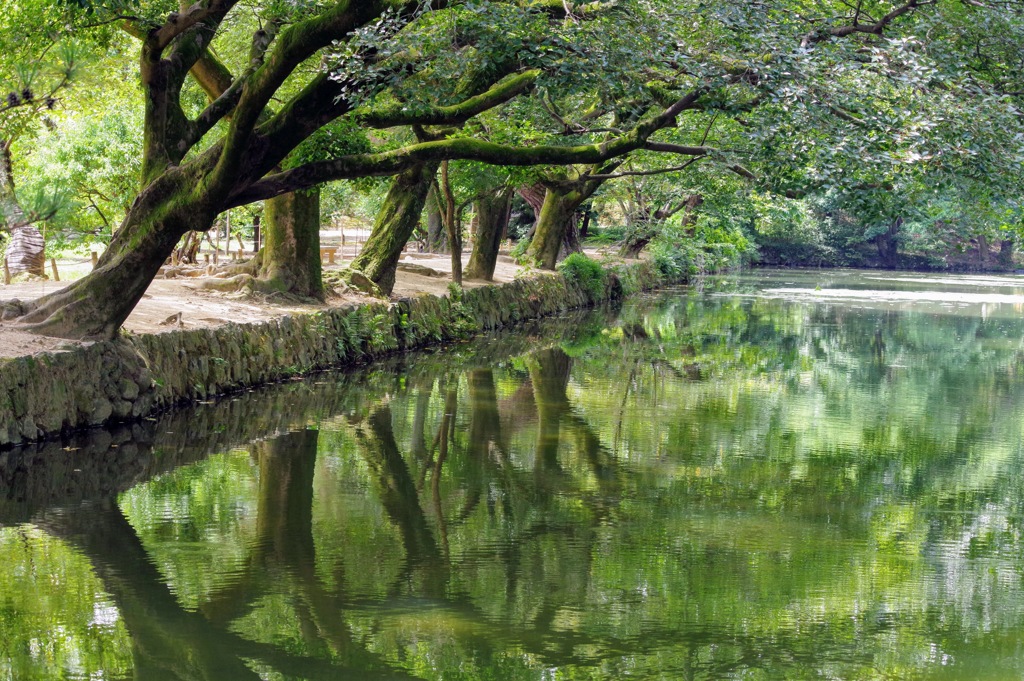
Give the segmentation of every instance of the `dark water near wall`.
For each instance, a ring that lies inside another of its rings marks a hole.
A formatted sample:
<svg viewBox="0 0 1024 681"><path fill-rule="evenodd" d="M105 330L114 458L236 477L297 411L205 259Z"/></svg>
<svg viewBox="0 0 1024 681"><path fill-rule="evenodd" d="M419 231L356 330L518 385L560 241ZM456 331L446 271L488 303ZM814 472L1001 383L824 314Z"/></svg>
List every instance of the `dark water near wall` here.
<svg viewBox="0 0 1024 681"><path fill-rule="evenodd" d="M842 272L765 272L707 282L702 291L676 291L632 302L622 311L582 315L353 373L326 374L73 441L0 454L0 679L722 679L865 678L1008 679L1024 676L1024 280Z"/></svg>

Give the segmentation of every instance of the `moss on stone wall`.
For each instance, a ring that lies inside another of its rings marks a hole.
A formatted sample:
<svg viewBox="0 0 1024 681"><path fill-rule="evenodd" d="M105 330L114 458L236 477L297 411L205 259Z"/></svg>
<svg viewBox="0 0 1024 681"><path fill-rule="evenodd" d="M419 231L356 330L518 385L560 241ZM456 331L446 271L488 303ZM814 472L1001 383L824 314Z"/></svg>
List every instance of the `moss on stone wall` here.
<svg viewBox="0 0 1024 681"><path fill-rule="evenodd" d="M260 323L228 324L217 328L174 331L149 335L126 335L114 341L85 344L60 351L17 358L0 364L0 447L41 439L67 430L136 419L173 406L317 370L354 364L391 353L416 348L596 304L669 283L648 262L611 268L602 291L589 291L558 274L548 274L453 292L450 296L419 295L388 304L378 302L284 317Z"/></svg>

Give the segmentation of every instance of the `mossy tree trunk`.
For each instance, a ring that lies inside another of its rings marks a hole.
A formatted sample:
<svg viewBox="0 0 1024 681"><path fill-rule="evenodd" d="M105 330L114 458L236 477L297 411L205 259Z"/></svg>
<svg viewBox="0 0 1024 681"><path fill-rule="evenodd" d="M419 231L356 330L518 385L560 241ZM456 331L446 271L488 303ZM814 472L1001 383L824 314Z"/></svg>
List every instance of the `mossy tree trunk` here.
<svg viewBox="0 0 1024 681"><path fill-rule="evenodd" d="M427 226L426 251L430 253L446 253L448 249L447 238L444 227L439 200L432 184L427 196L425 205Z"/></svg>
<svg viewBox="0 0 1024 681"><path fill-rule="evenodd" d="M261 258L259 276L272 289L323 300L324 292L322 280L320 249L320 188L313 189L290 193L268 200L265 204L265 216L262 227L264 244Z"/></svg>
<svg viewBox="0 0 1024 681"><path fill-rule="evenodd" d="M505 188L488 197L477 200L477 226L475 243L464 275L469 279L481 279L489 281L493 279L500 244L508 224L513 191L509 188Z"/></svg>
<svg viewBox="0 0 1024 681"><path fill-rule="evenodd" d="M1003 239L1000 243L1000 248L997 261L1000 268L1003 269L1012 269L1014 262L1014 251L1015 245L1013 239Z"/></svg>
<svg viewBox="0 0 1024 681"><path fill-rule="evenodd" d="M545 196L534 235L527 252L527 257L539 267L543 269L553 270L563 249L563 242L568 231L575 212L585 199L577 189L566 190L561 188L549 187Z"/></svg>
<svg viewBox="0 0 1024 681"><path fill-rule="evenodd" d="M359 254L350 265L351 269L362 272L381 288L388 295L394 288L397 266L402 250L417 226L438 165L433 162L418 164L400 173L393 178L382 208L378 214L370 235Z"/></svg>
<svg viewBox="0 0 1024 681"><path fill-rule="evenodd" d="M607 175L622 163L622 159L613 159L602 164L590 166L588 174L598 176L598 179L587 179L569 180L564 171L549 179L533 237L527 252L528 259L543 269L553 270L559 258L569 253L581 250L576 220L576 212L603 184Z"/></svg>
<svg viewBox="0 0 1024 681"><path fill-rule="evenodd" d="M451 254L452 280L457 284L462 285L462 230L454 195L449 175L449 162L446 160L441 163L441 170L440 193L443 198L443 207L442 216L445 227Z"/></svg>

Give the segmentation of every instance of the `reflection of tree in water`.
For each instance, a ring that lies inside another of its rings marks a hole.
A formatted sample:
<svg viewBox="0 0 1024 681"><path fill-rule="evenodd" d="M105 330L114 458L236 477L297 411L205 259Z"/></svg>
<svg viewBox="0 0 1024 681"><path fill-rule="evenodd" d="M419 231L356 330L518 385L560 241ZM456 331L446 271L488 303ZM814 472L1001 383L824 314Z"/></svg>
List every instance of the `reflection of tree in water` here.
<svg viewBox="0 0 1024 681"><path fill-rule="evenodd" d="M6 502L14 517L33 518L87 555L119 609L132 641L138 678L252 678L251 668L302 678L394 678L431 673L510 678L550 666L598 676L657 669L674 678L703 678L821 668L823 656L839 675L856 676L891 636L901 651L882 670L910 668L931 643L963 660L1005 650L1021 607L1004 574L1020 544L1021 477L1007 468L1015 459L986 449L992 430L1022 430L1019 424L994 421L995 414L1024 414L1024 393L1014 376L1024 355L1007 340L1012 327L934 319L935 329L892 313L855 317L838 308L817 308L808 316L782 304L718 302L703 311L675 310L631 316L599 336L541 349L505 368L473 367L466 374L410 369L408 382L385 377L373 391L323 401L317 411L338 433L299 430L249 447L254 470L252 534L237 574L202 595L194 612L165 584L189 578L153 568L151 537L142 542L110 497L126 485L102 483L82 492L88 511L68 512L13 497ZM949 601L916 590L913 580L936 564L945 566ZM325 515L314 495L358 488L361 506ZM59 497L21 464L0 474L50 500ZM296 635L287 641L266 621L283 612ZM891 594L925 603L920 610L891 609ZM920 396L916 412L894 410L914 388ZM927 349L934 360L914 366L910 347ZM992 561L996 574L987 581L972 556ZM218 439L219 449L247 441L242 431ZM982 603L978 613L956 611L955 603ZM827 615L813 609L818 597L829 599ZM366 572L377 576L384 586L367 588ZM1003 633L983 639L984 621ZM750 441L764 448L734 457ZM356 531L377 522L385 532ZM964 462L967 450L985 466ZM323 473L329 459L342 472Z"/></svg>
<svg viewBox="0 0 1024 681"><path fill-rule="evenodd" d="M38 518L39 525L84 553L117 606L132 641L136 679L210 680L260 678L245 662L253 659L287 674L305 678L333 678L346 668L359 670L360 678L375 678L387 666L355 642L343 615L344 594L326 592L314 572L312 520L312 481L317 448L317 431L307 430L283 435L253 446L260 470L258 530L248 566L238 581L223 592L213 594L198 613L182 608L118 506L111 501L92 502L75 512L57 511ZM249 640L231 630L230 623L252 605L252 601L270 590L289 592L307 648L300 656L273 645ZM392 670L385 677L397 678Z"/></svg>

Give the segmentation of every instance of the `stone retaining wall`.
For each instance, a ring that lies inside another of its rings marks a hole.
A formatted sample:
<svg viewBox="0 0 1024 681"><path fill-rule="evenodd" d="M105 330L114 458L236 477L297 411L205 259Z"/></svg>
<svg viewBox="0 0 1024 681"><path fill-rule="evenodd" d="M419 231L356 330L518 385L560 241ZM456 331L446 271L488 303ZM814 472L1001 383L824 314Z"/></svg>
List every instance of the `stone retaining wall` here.
<svg viewBox="0 0 1024 681"><path fill-rule="evenodd" d="M421 347L516 323L594 304L669 283L647 262L611 269L601 293L590 292L558 273L465 290L457 297L416 296L389 304L377 302L278 318L270 321L146 335L125 335L116 340L74 346L65 350L22 357L0 362L0 448L42 439L73 429L137 419L181 403L194 401L316 370L349 365L397 351Z"/></svg>

